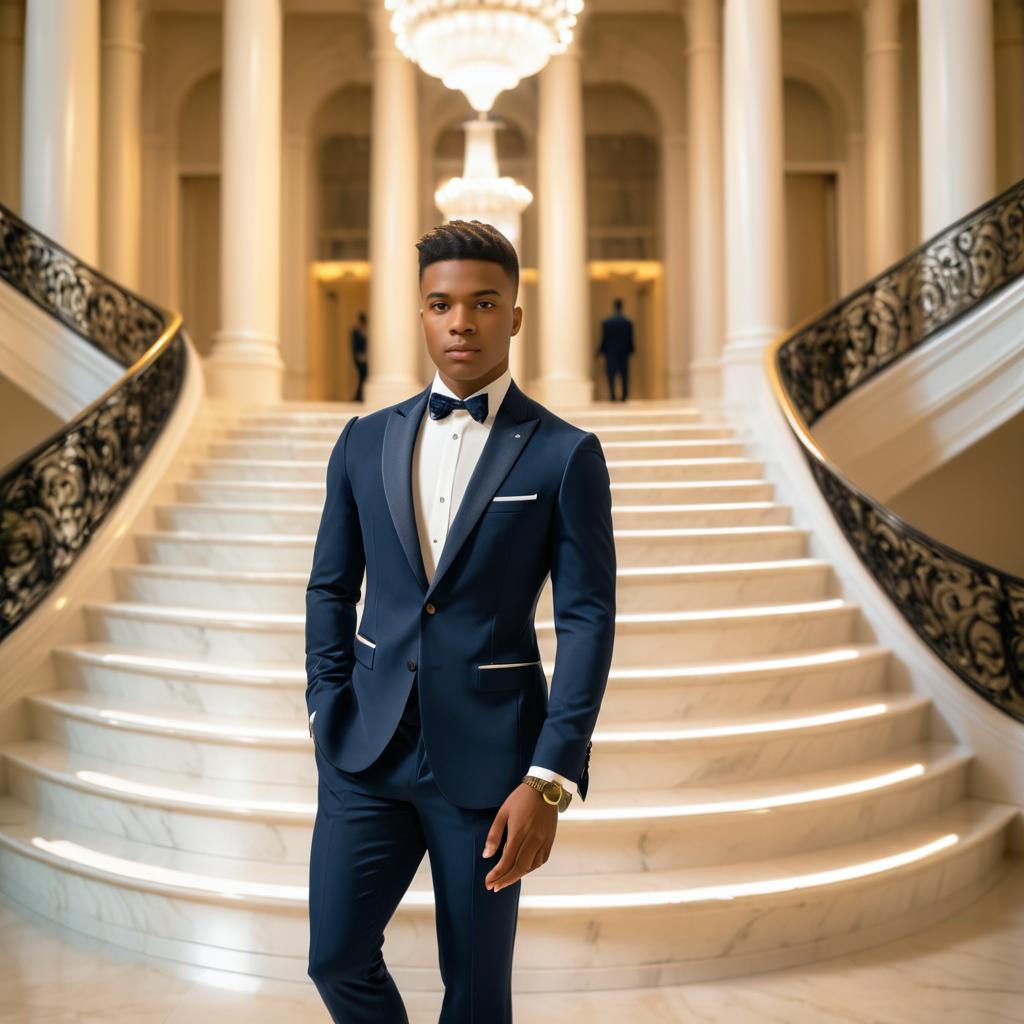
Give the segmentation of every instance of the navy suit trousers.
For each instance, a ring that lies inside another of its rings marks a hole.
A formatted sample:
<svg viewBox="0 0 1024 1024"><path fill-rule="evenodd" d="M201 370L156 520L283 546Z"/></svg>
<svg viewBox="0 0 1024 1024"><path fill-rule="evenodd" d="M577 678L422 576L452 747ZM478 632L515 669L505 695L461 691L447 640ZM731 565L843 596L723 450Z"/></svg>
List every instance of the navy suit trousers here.
<svg viewBox="0 0 1024 1024"><path fill-rule="evenodd" d="M628 382L629 358L626 354L618 357L606 356L606 371L610 396L611 401L617 400L626 401L628 397ZM617 394L615 383L616 377L621 377L621 394Z"/></svg>
<svg viewBox="0 0 1024 1024"><path fill-rule="evenodd" d="M318 800L310 854L310 938L308 971L334 1021L350 1024L406 1024L408 1018L403 1001L383 959L384 931L427 851L433 883L439 962L445 991L438 1024L509 1024L512 1020L511 974L521 880L494 893L485 888L485 876L503 855L507 832L490 858L481 857L485 839L499 807L466 810L451 803L440 793L428 762L420 728L418 690L415 682L397 729L380 756L366 769L353 773L340 770L315 750L319 775Z"/></svg>

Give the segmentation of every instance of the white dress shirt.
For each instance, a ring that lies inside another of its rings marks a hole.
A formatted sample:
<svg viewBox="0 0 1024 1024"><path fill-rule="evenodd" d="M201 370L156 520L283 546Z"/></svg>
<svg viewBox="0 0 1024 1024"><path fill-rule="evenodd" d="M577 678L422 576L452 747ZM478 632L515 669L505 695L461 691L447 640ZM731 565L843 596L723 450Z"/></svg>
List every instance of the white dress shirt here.
<svg viewBox="0 0 1024 1024"><path fill-rule="evenodd" d="M486 393L488 397L488 414L484 421L477 423L466 409L456 409L442 419L433 420L429 414L429 398L422 417L414 448L412 470L415 515L423 563L429 579L434 575L451 524L454 520L467 486L512 379L510 369L468 397ZM527 774L560 782L568 792L575 794L578 789L574 781L544 767L531 765ZM438 392L453 398L459 398L441 379L436 371L430 393Z"/></svg>
<svg viewBox="0 0 1024 1024"><path fill-rule="evenodd" d="M424 409L414 448L412 468L414 511L424 569L431 579L436 569L447 535L495 419L496 414L512 380L510 369L468 397L488 393L488 416L479 424L466 409L456 409L443 419L433 420L429 414L429 399ZM575 795L577 791L576 783L554 771L537 765L531 765L527 774L560 782L567 791ZM453 398L459 397L444 384L439 372L435 372L430 394L436 391Z"/></svg>

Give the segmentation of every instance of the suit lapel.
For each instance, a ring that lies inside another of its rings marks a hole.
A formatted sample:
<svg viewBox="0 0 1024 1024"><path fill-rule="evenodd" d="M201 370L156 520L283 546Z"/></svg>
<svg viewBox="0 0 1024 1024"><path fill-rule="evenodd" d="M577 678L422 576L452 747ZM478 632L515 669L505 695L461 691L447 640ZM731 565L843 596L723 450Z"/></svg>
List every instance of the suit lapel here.
<svg viewBox="0 0 1024 1024"><path fill-rule="evenodd" d="M428 582L422 558L415 518L412 490L412 461L416 437L431 389L429 384L425 390L395 406L389 414L382 443L382 476L388 508L403 550L411 568L422 589L427 590Z"/></svg>
<svg viewBox="0 0 1024 1024"><path fill-rule="evenodd" d="M417 434L430 392L430 387L395 407L389 416L382 445L382 473L389 510L406 557L426 596L432 593L452 563L493 496L529 440L540 419L532 415L529 401L512 380L499 408L454 520L451 524L433 579L428 582L419 544L412 490L412 458Z"/></svg>
<svg viewBox="0 0 1024 1024"><path fill-rule="evenodd" d="M528 402L513 379L499 408L489 434L468 483L457 513L451 524L438 564L426 596L434 591L514 463L528 442L539 421L539 417L532 417Z"/></svg>

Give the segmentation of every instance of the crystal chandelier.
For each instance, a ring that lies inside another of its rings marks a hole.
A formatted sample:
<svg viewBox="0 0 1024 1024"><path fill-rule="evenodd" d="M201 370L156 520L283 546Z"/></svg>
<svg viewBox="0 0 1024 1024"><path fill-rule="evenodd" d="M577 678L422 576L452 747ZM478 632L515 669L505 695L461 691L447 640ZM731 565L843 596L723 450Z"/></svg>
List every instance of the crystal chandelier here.
<svg viewBox="0 0 1024 1024"><path fill-rule="evenodd" d="M572 39L572 29L584 5L581 0L399 0L384 0L386 9L394 12L390 24L399 50L426 73L441 79L447 88L462 91L477 112L489 112L499 92L514 88L520 80L541 71L551 55L563 53Z"/></svg>
<svg viewBox="0 0 1024 1024"><path fill-rule="evenodd" d="M435 203L448 219L478 219L496 226L519 250L520 214L534 199L530 190L510 177L499 177L496 150L496 122L489 120L481 113L478 120L467 122L463 125L466 133L465 157L463 175L451 178L435 192Z"/></svg>

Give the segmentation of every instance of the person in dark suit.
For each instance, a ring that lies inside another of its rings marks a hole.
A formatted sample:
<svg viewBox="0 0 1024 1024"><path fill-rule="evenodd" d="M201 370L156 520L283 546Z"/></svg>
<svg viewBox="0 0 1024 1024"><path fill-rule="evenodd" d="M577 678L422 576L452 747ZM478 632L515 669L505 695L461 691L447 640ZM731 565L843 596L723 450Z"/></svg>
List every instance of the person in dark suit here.
<svg viewBox="0 0 1024 1024"><path fill-rule="evenodd" d="M360 311L357 316L357 324L352 328L350 338L352 357L359 375L359 379L356 392L353 400L357 402L363 402L363 387L367 374L367 345L366 326L367 320L365 312Z"/></svg>
<svg viewBox="0 0 1024 1024"><path fill-rule="evenodd" d="M612 401L616 400L615 378L621 375L622 385L621 401L625 402L628 395L628 361L634 350L634 334L632 321L622 314L623 303L621 298L616 298L613 303L614 313L602 320L602 336L597 355L604 354L610 396Z"/></svg>
<svg viewBox="0 0 1024 1024"><path fill-rule="evenodd" d="M504 235L486 223L456 220L436 227L418 241L423 334L436 372L429 386L398 403L347 421L327 461L326 492L306 593L306 701L318 775L318 801L310 851L308 972L335 1021L398 1024L409 1018L382 956L383 934L426 851L429 857L444 996L440 1024L509 1024L512 1019L511 972L522 877L548 861L560 811L587 794L593 735L614 651L616 565L608 468L598 436L560 418L522 392L509 372L509 346L522 323L516 251ZM534 607L550 575L557 646L549 692L535 628ZM365 573L366 592L358 625L356 618Z"/></svg>

